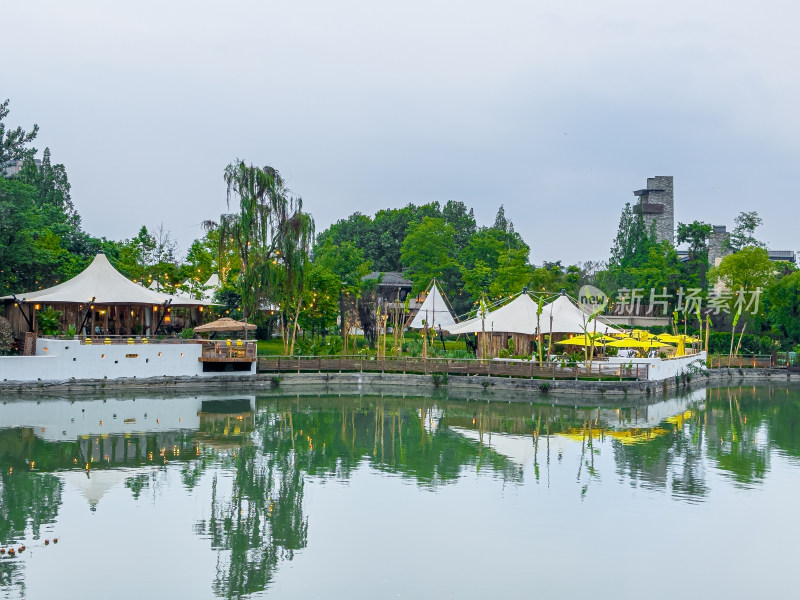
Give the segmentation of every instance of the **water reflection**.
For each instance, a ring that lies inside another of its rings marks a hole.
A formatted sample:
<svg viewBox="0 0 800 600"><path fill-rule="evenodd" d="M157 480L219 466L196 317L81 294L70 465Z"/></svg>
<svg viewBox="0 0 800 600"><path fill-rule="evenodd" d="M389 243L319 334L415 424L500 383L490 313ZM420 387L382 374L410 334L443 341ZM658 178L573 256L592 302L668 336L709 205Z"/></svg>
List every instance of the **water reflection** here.
<svg viewBox="0 0 800 600"><path fill-rule="evenodd" d="M800 456L800 391L794 388L740 387L702 390L646 406L574 407L452 400L445 395L430 397L264 395L257 397L112 398L93 400L8 401L0 405L0 545L34 544L57 530L65 491L81 494L89 511L96 511L113 490L125 489L135 503L162 487L168 494L200 494L204 507L192 530L216 556L210 589L217 597L241 598L269 589L280 567L309 546L310 517L305 506L308 480L347 482L361 469L388 477L400 477L434 493L468 475L495 479L514 486L539 486L549 494L558 473L568 473L574 484L553 492L590 499L595 487L616 483L694 503L708 501L716 473L737 487L756 487L767 479L776 454L795 462ZM0 559L0 589L13 596L26 595L25 556ZM169 486L172 474L178 476L182 490Z"/></svg>

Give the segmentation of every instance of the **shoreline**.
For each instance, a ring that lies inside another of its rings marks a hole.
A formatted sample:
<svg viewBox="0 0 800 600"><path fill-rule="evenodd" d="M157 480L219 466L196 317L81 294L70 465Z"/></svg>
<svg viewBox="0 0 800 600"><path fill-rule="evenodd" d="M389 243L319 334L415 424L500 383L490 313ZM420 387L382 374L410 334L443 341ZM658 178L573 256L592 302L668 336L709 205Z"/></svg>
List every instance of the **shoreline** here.
<svg viewBox="0 0 800 600"><path fill-rule="evenodd" d="M627 398L637 401L655 399L688 389L720 384L753 383L800 383L800 373L774 368L717 368L698 374L657 381L595 381L564 379L552 380L489 376L451 376L370 372L318 373L265 373L249 376L123 378L110 380L100 379L24 382L0 381L0 400L35 394L95 395L99 392L158 390L164 392L244 392L307 389L312 388L331 393L362 393L367 386L376 393L395 392L400 388L404 390L431 390L445 392L449 395L474 397L489 401L536 402L564 399L574 404L575 399L586 394L615 401Z"/></svg>

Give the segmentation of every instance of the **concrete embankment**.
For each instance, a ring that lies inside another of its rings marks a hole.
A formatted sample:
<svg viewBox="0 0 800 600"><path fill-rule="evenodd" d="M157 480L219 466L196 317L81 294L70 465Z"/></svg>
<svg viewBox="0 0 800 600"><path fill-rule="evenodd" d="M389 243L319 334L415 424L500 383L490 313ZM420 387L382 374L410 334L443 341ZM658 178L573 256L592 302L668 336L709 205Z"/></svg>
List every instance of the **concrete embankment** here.
<svg viewBox="0 0 800 600"><path fill-rule="evenodd" d="M505 401L552 402L557 397L572 404L583 396L591 397L593 404L599 396L617 402L623 397L643 401L689 387L717 385L800 382L800 373L781 369L713 369L704 374L658 381L613 381L555 380L481 376L458 376L367 373L270 373L247 377L162 377L143 379L89 380L72 380L41 382L0 382L0 396L40 394L75 395L144 390L171 393L210 391L235 393L239 392L280 389L286 392L317 390L321 393L369 393L397 395L427 394L432 388L457 397Z"/></svg>

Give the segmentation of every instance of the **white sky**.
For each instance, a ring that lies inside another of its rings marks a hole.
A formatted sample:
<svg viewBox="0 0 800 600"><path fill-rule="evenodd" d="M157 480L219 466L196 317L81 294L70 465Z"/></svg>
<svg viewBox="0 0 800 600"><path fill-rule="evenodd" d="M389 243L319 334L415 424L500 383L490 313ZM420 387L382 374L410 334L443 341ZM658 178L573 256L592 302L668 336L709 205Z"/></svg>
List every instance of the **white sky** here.
<svg viewBox="0 0 800 600"><path fill-rule="evenodd" d="M800 249L797 232L800 143L800 37L795 33L800 7L793 1L621 1L407 1L400 3L346 1L178 2L30 2L6 2L0 11L5 50L0 73L0 99L11 98L9 125L41 125L37 148L50 147L55 161L65 163L73 188L73 198L88 232L116 239L134 236L140 226L164 222L184 248L203 232L198 224L225 211L224 166L236 158L278 168L315 218L318 231L357 210L371 215L380 208L454 199L474 207L479 224L490 224L500 203L532 248L531 261L606 259L622 207L654 174L675 176L676 221L702 220L730 226L740 210L758 210L766 224L756 233L774 249Z"/></svg>

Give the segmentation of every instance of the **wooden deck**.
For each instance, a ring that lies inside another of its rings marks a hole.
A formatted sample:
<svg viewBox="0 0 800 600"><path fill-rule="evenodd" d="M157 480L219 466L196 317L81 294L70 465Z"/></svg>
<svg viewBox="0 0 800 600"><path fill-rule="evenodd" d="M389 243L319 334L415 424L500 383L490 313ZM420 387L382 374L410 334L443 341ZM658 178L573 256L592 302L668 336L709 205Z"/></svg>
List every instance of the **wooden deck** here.
<svg viewBox="0 0 800 600"><path fill-rule="evenodd" d="M635 364L630 365L598 361L593 363L590 368L580 365L569 365L558 363L540 363L532 361L514 361L470 359L433 359L388 357L379 359L372 357L356 356L318 357L263 357L258 359L257 373L284 372L366 372L432 374L534 378L541 379L634 380L648 380L648 364Z"/></svg>
<svg viewBox="0 0 800 600"><path fill-rule="evenodd" d="M220 363L251 363L257 361L257 348L255 342L244 342L238 341L232 341L229 345L228 341L214 342L204 342L201 356L198 358L199 362Z"/></svg>

